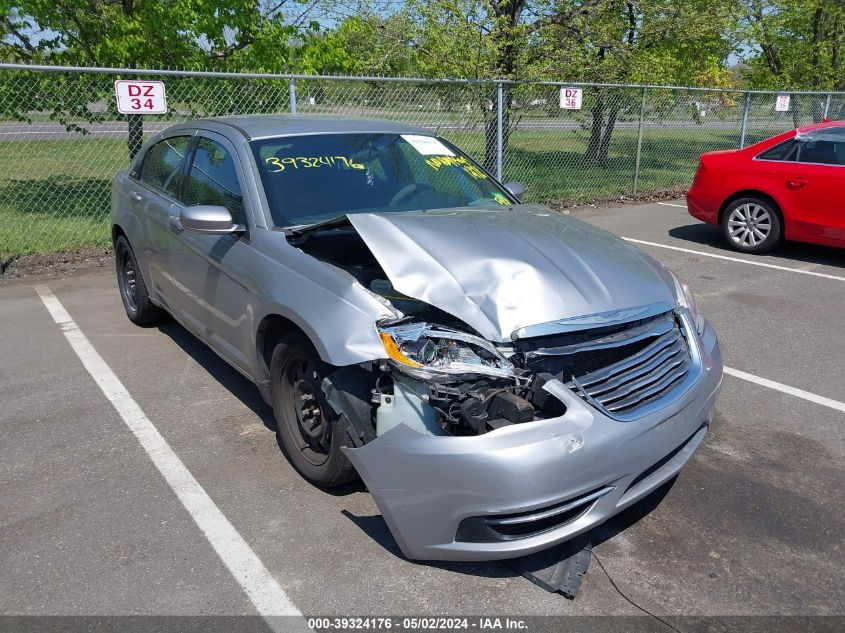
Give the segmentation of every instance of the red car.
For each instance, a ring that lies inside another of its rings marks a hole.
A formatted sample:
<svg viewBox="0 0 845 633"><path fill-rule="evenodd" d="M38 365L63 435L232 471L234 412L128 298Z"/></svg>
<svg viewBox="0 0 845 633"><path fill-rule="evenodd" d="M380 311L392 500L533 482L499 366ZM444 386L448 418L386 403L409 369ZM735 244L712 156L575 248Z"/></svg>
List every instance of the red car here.
<svg viewBox="0 0 845 633"><path fill-rule="evenodd" d="M845 247L845 122L826 122L793 130L740 150L704 153L701 157L693 184L687 195L688 210L691 215L709 224L719 225L732 248L747 253L761 253L769 250L786 240Z"/></svg>

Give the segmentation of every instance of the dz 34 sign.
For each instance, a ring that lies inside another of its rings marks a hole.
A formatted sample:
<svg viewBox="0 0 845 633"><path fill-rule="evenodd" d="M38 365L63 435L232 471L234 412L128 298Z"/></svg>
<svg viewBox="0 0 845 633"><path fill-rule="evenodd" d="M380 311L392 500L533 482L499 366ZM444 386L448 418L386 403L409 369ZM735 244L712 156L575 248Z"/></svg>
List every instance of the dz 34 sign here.
<svg viewBox="0 0 845 633"><path fill-rule="evenodd" d="M163 114L167 112L167 105L164 82L158 81L151 81L119 80L114 82L118 112L125 114Z"/></svg>

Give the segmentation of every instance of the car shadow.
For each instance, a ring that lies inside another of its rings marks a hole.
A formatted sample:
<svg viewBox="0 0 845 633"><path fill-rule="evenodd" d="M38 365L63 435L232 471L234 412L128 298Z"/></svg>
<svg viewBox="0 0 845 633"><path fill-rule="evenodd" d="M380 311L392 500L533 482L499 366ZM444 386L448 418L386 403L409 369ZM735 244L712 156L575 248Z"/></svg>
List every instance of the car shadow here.
<svg viewBox="0 0 845 633"><path fill-rule="evenodd" d="M243 376L215 353L204 343L172 318L157 326L158 330L167 336L235 397L253 411L267 429L276 434L276 423L272 408L264 402L255 384ZM331 489L326 489L311 485L319 492L339 497L367 491L361 479ZM277 434L276 441L280 451L285 453Z"/></svg>
<svg viewBox="0 0 845 633"><path fill-rule="evenodd" d="M594 547L610 539L623 532L653 512L662 502L677 481L676 475L646 496L610 519L603 524L593 529L591 533L592 543Z"/></svg>
<svg viewBox="0 0 845 633"><path fill-rule="evenodd" d="M264 403L256 385L242 375L221 358L206 345L173 319L169 319L156 328L168 337L234 396L256 414L267 429L276 432L276 426L272 409Z"/></svg>
<svg viewBox="0 0 845 633"><path fill-rule="evenodd" d="M842 268L845 264L845 250L832 247L794 242L786 242L773 251L766 253L765 257ZM725 239L719 227L701 223L696 223L670 229L668 233L671 237L700 245L708 246L723 251L725 255L742 257L744 255L733 250L725 243Z"/></svg>

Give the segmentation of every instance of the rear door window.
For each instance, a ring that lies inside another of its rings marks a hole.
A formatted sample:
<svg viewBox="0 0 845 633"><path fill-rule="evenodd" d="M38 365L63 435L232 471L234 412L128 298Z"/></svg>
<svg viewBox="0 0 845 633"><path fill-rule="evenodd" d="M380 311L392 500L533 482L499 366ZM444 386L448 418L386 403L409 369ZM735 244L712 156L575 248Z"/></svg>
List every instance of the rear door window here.
<svg viewBox="0 0 845 633"><path fill-rule="evenodd" d="M199 137L188 176L184 187L183 200L186 206L205 205L223 206L229 210L235 224L246 224L243 201L242 191L234 159L231 152L220 143L205 137Z"/></svg>
<svg viewBox="0 0 845 633"><path fill-rule="evenodd" d="M150 187L163 192L171 196L176 197L179 170L190 142L190 136L179 136L167 138L158 142L147 151L141 169L141 180Z"/></svg>
<svg viewBox="0 0 845 633"><path fill-rule="evenodd" d="M845 165L845 139L840 142L824 139L812 140L802 143L798 151L798 156L797 160L802 163L824 164L831 165Z"/></svg>

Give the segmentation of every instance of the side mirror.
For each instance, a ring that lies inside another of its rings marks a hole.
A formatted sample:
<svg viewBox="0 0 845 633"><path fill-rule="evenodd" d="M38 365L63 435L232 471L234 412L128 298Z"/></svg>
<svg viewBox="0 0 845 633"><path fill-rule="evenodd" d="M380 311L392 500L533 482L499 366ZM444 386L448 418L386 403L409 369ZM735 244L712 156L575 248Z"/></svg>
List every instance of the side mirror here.
<svg viewBox="0 0 845 633"><path fill-rule="evenodd" d="M185 208L181 211L180 220L182 227L186 230L198 233L216 235L222 235L236 233L244 230L243 226L234 224L231 214L225 207L209 205L198 205Z"/></svg>
<svg viewBox="0 0 845 633"><path fill-rule="evenodd" d="M516 182L507 182L504 186L508 192L512 194L519 202L523 202L523 198L525 191L525 187L522 183Z"/></svg>

